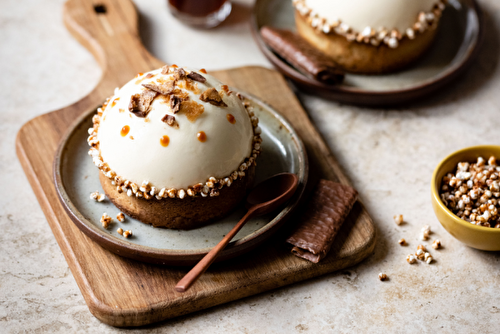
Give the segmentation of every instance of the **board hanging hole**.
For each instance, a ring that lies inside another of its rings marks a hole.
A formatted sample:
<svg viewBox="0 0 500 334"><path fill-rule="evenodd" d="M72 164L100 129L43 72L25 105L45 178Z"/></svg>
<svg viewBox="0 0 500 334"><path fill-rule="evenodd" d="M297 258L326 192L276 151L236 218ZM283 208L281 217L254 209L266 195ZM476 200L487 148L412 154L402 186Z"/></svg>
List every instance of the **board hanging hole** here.
<svg viewBox="0 0 500 334"><path fill-rule="evenodd" d="M98 14L106 14L107 10L105 5L101 4L98 4L94 5L94 11Z"/></svg>

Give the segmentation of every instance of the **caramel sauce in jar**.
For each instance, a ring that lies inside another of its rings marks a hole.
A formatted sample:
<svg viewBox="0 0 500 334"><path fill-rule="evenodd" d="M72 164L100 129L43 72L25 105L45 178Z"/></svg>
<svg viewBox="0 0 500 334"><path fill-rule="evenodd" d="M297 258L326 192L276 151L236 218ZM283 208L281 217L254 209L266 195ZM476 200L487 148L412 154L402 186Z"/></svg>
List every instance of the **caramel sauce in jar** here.
<svg viewBox="0 0 500 334"><path fill-rule="evenodd" d="M169 144L170 140L168 136L167 135L163 135L165 136L162 136L160 140L160 144L164 147L167 147Z"/></svg>
<svg viewBox="0 0 500 334"><path fill-rule="evenodd" d="M169 3L174 7L181 12L197 17L201 17L209 15L219 10L226 1L227 0L201 0L203 1L195 0L169 0Z"/></svg>
<svg viewBox="0 0 500 334"><path fill-rule="evenodd" d="M229 122L229 123L234 124L236 123L236 121L235 117L231 114L227 114L226 117Z"/></svg>
<svg viewBox="0 0 500 334"><path fill-rule="evenodd" d="M197 133L197 137L200 142L205 142L207 139L207 137L204 131L201 131Z"/></svg>
<svg viewBox="0 0 500 334"><path fill-rule="evenodd" d="M173 16L175 17L183 23L201 28L208 28L215 27L226 19L229 15L231 11L231 2L227 0L168 0L168 7Z"/></svg>
<svg viewBox="0 0 500 334"><path fill-rule="evenodd" d="M130 130L130 126L126 125L121 129L120 133L122 137L124 137L128 134Z"/></svg>

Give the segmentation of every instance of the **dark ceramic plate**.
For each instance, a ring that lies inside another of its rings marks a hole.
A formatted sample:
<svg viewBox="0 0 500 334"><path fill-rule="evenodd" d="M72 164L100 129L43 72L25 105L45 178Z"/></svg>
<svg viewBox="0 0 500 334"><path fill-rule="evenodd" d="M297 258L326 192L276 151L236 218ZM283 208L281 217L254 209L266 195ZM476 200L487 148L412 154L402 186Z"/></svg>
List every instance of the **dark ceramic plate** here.
<svg viewBox="0 0 500 334"><path fill-rule="evenodd" d="M452 81L470 65L477 54L482 34L483 26L480 10L475 0L450 0L443 14L435 41L428 52L420 59L410 67L400 72L383 75L363 75L347 74L344 82L339 85L325 85L302 74L269 49L262 40L259 33L260 28L265 25L288 29L295 30L292 0L257 0L254 9L252 23L253 35L259 47L266 57L276 66L279 71L289 78L302 90L344 103L348 103L372 106L378 106L402 104L435 92Z"/></svg>
<svg viewBox="0 0 500 334"><path fill-rule="evenodd" d="M154 228L129 217L122 223L117 222L115 218L119 210L107 200L99 204L89 198L90 193L96 190L103 193L98 177L99 172L87 154L88 146L86 141L88 128L92 126L91 119L95 109L79 118L61 141L54 162L54 177L59 198L74 223L88 236L103 247L119 255L150 263L174 265L190 265L197 262L228 233L245 213L243 204L229 216L217 222L204 227L187 231ZM308 166L305 148L291 125L271 107L255 98L245 94L249 98L260 121L259 125L262 130L262 153L258 160L256 172L256 183L280 172L293 172L299 177L299 186L293 198L280 210L268 215L255 218L248 222L219 256L218 261L229 259L249 251L273 234L285 221L297 204L303 192L308 176ZM100 218L105 211L115 220L109 230L101 227ZM133 238L126 239L116 232L118 227L133 231Z"/></svg>

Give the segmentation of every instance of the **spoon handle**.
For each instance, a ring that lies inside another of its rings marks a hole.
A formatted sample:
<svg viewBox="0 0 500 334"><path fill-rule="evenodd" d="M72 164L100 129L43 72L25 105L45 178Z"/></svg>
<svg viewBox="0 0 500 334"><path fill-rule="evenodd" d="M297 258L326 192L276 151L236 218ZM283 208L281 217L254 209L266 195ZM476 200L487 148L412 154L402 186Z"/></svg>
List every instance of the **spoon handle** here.
<svg viewBox="0 0 500 334"><path fill-rule="evenodd" d="M179 292L183 292L187 291L208 268L213 262L221 251L222 251L238 232L253 215L256 210L250 209L245 215L233 228L207 255L190 270L176 285L175 290Z"/></svg>

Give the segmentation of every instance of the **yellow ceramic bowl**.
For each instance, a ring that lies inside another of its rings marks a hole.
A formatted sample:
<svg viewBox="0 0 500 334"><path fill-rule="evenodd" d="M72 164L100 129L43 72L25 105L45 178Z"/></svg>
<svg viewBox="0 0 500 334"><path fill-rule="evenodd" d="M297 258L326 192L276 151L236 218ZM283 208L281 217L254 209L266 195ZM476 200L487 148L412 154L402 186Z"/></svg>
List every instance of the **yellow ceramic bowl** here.
<svg viewBox="0 0 500 334"><path fill-rule="evenodd" d="M455 152L448 156L438 164L433 173L431 187L433 208L438 219L444 228L453 236L460 241L471 247L482 250L493 251L500 251L500 228L490 228L474 225L458 217L449 210L440 199L439 193L442 177L449 172L453 172L458 162L475 162L480 155L487 160L492 155L500 159L500 146L490 145L483 145L466 148Z"/></svg>

